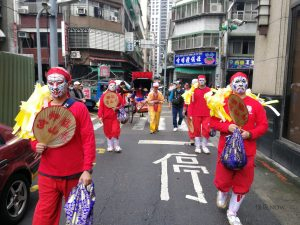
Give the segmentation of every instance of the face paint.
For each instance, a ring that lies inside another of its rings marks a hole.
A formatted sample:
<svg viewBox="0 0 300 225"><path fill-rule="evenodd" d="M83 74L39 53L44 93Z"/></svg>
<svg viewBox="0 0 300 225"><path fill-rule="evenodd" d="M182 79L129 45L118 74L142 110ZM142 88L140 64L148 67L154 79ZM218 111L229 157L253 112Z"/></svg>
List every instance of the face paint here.
<svg viewBox="0 0 300 225"><path fill-rule="evenodd" d="M200 78L199 80L199 84L202 86L204 86L206 84L206 80L204 78Z"/></svg>
<svg viewBox="0 0 300 225"><path fill-rule="evenodd" d="M52 96L52 97L57 98L62 96L67 92L68 84L65 79L63 75L56 74L52 74L47 77L47 82L50 92Z"/></svg>
<svg viewBox="0 0 300 225"><path fill-rule="evenodd" d="M234 92L238 94L243 94L245 93L247 88L248 88L248 82L246 78L241 76L239 77L234 78L231 84L231 87Z"/></svg>
<svg viewBox="0 0 300 225"><path fill-rule="evenodd" d="M116 89L116 84L114 83L112 83L108 85L108 90L114 92Z"/></svg>

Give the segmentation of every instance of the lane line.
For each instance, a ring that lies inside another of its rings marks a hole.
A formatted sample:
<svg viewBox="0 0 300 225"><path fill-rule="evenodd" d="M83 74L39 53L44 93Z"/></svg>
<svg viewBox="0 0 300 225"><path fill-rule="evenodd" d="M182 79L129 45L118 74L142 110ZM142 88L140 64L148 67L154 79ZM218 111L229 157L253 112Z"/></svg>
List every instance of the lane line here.
<svg viewBox="0 0 300 225"><path fill-rule="evenodd" d="M181 126L178 127L178 131L188 131L188 129L187 125L183 119Z"/></svg>
<svg viewBox="0 0 300 225"><path fill-rule="evenodd" d="M139 140L138 144L149 144L166 145L190 145L190 142L180 141L176 141L160 140ZM213 147L215 146L211 143L208 143L208 146Z"/></svg>
<svg viewBox="0 0 300 225"><path fill-rule="evenodd" d="M135 124L132 128L132 130L144 130L146 122L147 122L147 117L140 117L140 118L136 124L135 122Z"/></svg>
<svg viewBox="0 0 300 225"><path fill-rule="evenodd" d="M159 125L158 129L159 131L166 130L166 125L165 118L163 117L161 118L160 119Z"/></svg>

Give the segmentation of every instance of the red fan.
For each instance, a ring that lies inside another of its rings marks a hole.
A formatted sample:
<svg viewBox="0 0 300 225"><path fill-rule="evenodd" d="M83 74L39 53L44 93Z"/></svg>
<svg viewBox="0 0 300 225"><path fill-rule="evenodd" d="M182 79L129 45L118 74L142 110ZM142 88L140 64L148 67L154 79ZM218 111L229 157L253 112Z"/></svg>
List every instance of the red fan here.
<svg viewBox="0 0 300 225"><path fill-rule="evenodd" d="M60 106L51 106L46 108L45 108L38 113L35 119L33 126L33 131L34 135L38 142L46 144L48 147L55 148L62 146L66 144L71 140L75 133L76 126L76 122L75 118L71 112L67 108Z"/></svg>

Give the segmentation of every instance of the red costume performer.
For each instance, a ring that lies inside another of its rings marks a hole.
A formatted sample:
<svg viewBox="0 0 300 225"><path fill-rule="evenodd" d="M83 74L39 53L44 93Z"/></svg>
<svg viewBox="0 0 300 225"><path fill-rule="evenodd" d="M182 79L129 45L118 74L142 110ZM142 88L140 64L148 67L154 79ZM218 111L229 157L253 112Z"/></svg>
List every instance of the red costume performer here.
<svg viewBox="0 0 300 225"><path fill-rule="evenodd" d="M120 123L118 119L117 118L117 109L123 106L123 100L120 94L116 93L116 84L113 80L109 82L108 89L101 97L99 106L98 115L99 119L103 122L103 130L106 137L108 146L107 151L111 151L115 150L116 152L120 152L121 148L119 144L119 139L121 130L120 129ZM118 99L118 104L116 108L110 108L104 104L104 99L106 95L111 92L112 92L116 94Z"/></svg>
<svg viewBox="0 0 300 225"><path fill-rule="evenodd" d="M202 149L204 153L209 154L210 152L208 148L207 149L207 144L209 136L210 109L207 106L205 98L204 100L204 95L211 90L209 89L211 88L205 86L206 80L206 79L204 75L199 75L198 77L199 87L195 89L193 94L192 97L191 102L188 108L188 114L192 119L194 128L195 146L195 152L197 153L201 153L200 144L201 146L201 136L203 137L202 142Z"/></svg>
<svg viewBox="0 0 300 225"><path fill-rule="evenodd" d="M91 172L95 158L95 151L96 147L93 127L88 110L84 104L79 102L74 102L69 108L76 120L76 129L73 138L66 144L60 147L54 148L47 147L45 144L35 141L31 142L33 148L37 153L41 154L41 159L39 167L38 183L39 187L39 200L36 207L33 220L33 225L58 225L60 220L60 215L63 196L66 202L71 189L77 185L79 181L87 185L91 182ZM53 100L48 105L62 105L67 98L68 83L71 81L71 76L67 71L59 67L54 67L49 70L47 74L47 81Z"/></svg>
<svg viewBox="0 0 300 225"><path fill-rule="evenodd" d="M220 131L220 136L218 148L218 155L215 178L214 183L219 191L217 197L217 206L224 209L227 205L228 193L231 188L233 192L231 198L229 208L227 212L227 216L230 224L241 224L236 214L246 193L248 193L254 178L254 162L256 151L256 139L264 134L268 128L268 123L265 110L259 102L252 98L245 95L248 83L247 75L239 72L231 76L231 87L234 93L240 96L243 100L249 112L248 122L241 128L244 141L244 145L247 158L247 163L245 167L240 170L232 170L228 169L221 163L220 158L225 145L226 137L228 135L237 127L233 122L222 122L220 119L213 117L211 121L211 127L212 127ZM229 116L228 103L228 99L225 99L224 109Z"/></svg>

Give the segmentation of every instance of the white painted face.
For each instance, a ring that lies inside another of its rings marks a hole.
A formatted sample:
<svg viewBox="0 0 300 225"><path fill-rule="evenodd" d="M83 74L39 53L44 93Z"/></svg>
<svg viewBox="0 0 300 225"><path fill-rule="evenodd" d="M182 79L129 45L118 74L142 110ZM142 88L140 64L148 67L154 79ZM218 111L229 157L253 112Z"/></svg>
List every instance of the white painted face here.
<svg viewBox="0 0 300 225"><path fill-rule="evenodd" d="M198 80L200 85L203 86L206 84L206 79L204 78L199 78L199 80Z"/></svg>
<svg viewBox="0 0 300 225"><path fill-rule="evenodd" d="M108 90L114 92L116 89L116 84L114 83L112 83L108 85Z"/></svg>
<svg viewBox="0 0 300 225"><path fill-rule="evenodd" d="M248 82L246 78L241 76L234 78L231 84L231 87L233 91L234 92L238 94L244 94L246 91L248 87Z"/></svg>
<svg viewBox="0 0 300 225"><path fill-rule="evenodd" d="M59 74L52 74L48 76L47 77L47 81L48 87L53 98L58 98L62 96L67 93L68 88L68 84L66 81L64 76Z"/></svg>

